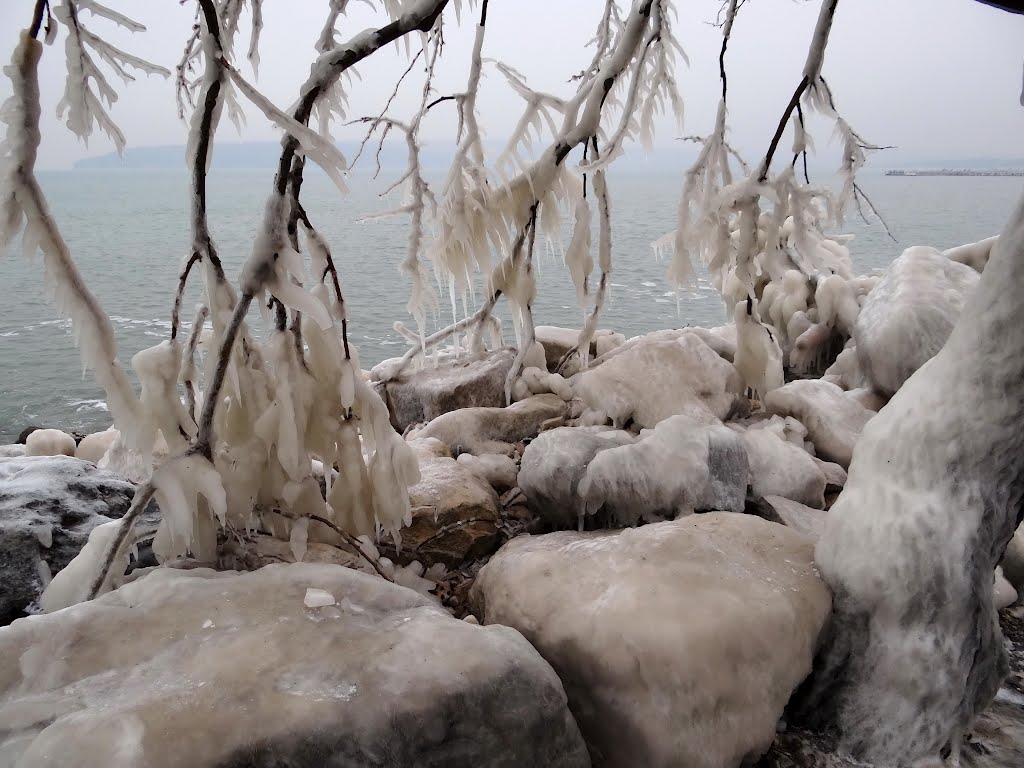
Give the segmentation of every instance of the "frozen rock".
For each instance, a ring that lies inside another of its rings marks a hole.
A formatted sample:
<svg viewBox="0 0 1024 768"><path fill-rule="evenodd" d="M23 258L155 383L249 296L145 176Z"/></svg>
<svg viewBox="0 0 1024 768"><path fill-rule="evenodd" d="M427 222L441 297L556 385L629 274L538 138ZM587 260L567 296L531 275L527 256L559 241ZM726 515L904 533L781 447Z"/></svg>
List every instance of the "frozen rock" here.
<svg viewBox="0 0 1024 768"><path fill-rule="evenodd" d="M60 572L84 546L92 529L124 514L130 505L135 490L133 485L84 461L69 456L8 458L0 460L0 624L6 624L21 614L24 608L38 598L44 585L40 578L40 561L44 562L52 575Z"/></svg>
<svg viewBox="0 0 1024 768"><path fill-rule="evenodd" d="M882 409L888 401L888 397L883 397L873 390L867 387L860 387L846 391L847 395L859 403L868 410L876 413Z"/></svg>
<svg viewBox="0 0 1024 768"><path fill-rule="evenodd" d="M509 490L517 485L518 466L515 461L506 455L484 454L477 456L467 453L459 454L458 462L486 480L497 492L501 493Z"/></svg>
<svg viewBox="0 0 1024 768"><path fill-rule="evenodd" d="M1005 577L1002 568L997 567L994 575L993 594L993 600L994 608L998 611L1003 609L1011 605L1017 601L1018 595L1014 588Z"/></svg>
<svg viewBox="0 0 1024 768"><path fill-rule="evenodd" d="M813 568L811 542L784 527L747 514L711 513L617 532L567 533L517 537L499 551L482 570L471 592L473 612L485 625L502 624L519 629L560 675L572 709L596 764L613 768L620 766L730 768L751 763L772 744L778 720L792 691L810 670L817 637L829 613L830 596Z"/></svg>
<svg viewBox="0 0 1024 768"><path fill-rule="evenodd" d="M998 236L993 236L980 241L966 244L945 250L943 254L946 258L969 266L977 272L982 272L987 264L993 247L998 240Z"/></svg>
<svg viewBox="0 0 1024 768"><path fill-rule="evenodd" d="M1015 534L1008 544L1000 564L1003 570L1004 575L1017 592L1024 593L1024 527L1018 527Z"/></svg>
<svg viewBox="0 0 1024 768"><path fill-rule="evenodd" d="M469 560L488 554L498 547L502 537L498 530L499 508L497 495L487 480L456 460L449 458L435 458L424 461L421 457L420 464L421 481L408 489L413 510L411 525L401 530L401 550L399 555L403 560L416 559L428 565L440 562L450 567L458 566Z"/></svg>
<svg viewBox="0 0 1024 768"><path fill-rule="evenodd" d="M836 385L819 380L808 379L791 382L769 393L764 400L765 409L772 414L795 417L807 428L810 441L814 444L818 456L839 464L845 468L849 466L854 447L865 425L875 414L865 408Z"/></svg>
<svg viewBox="0 0 1024 768"><path fill-rule="evenodd" d="M951 260L934 248L915 246L904 251L888 268L882 280L868 296L857 320L854 333L860 368L873 389L887 397L892 396L914 372L939 351L946 342L963 309L966 300L978 284L980 274L968 266Z"/></svg>
<svg viewBox="0 0 1024 768"><path fill-rule="evenodd" d="M623 334L614 332L606 328L595 331L593 338L594 355L598 356L602 356L619 347L626 342L626 338Z"/></svg>
<svg viewBox="0 0 1024 768"><path fill-rule="evenodd" d="M779 522L807 537L813 542L817 542L823 533L828 512L805 505L791 499L780 496L769 495L764 497L764 501L772 508Z"/></svg>
<svg viewBox="0 0 1024 768"><path fill-rule="evenodd" d="M651 521L704 510L743 511L749 476L746 452L738 436L731 430L721 425L703 425L684 415L667 418L651 431L645 431L636 442L599 452L589 463L577 489L589 515L602 511L606 517L617 524L632 525L641 519Z"/></svg>
<svg viewBox="0 0 1024 768"><path fill-rule="evenodd" d="M542 433L527 446L522 458L517 483L526 496L528 506L531 511L553 527L575 526L579 517L586 513L585 501L577 491L579 483L585 474L589 463L600 451L633 443L636 438L628 432L604 428L561 427Z"/></svg>
<svg viewBox="0 0 1024 768"><path fill-rule="evenodd" d="M833 615L816 661L814 676L792 707L795 719L840 733L840 748L859 759L880 765L935 760L960 737L998 692L1007 671L1007 652L992 599L993 572L1020 522L1024 485L1024 432L1018 427L1024 404L1024 334L1020 320L1020 297L1024 282L1024 200L1015 209L945 346L905 382L882 411L868 422L854 452L846 486L829 513L824 534L816 547L816 565L834 595Z"/></svg>
<svg viewBox="0 0 1024 768"><path fill-rule="evenodd" d="M53 614L29 617L0 630L0 751L9 763L37 767L105 768L132 765L162 768L287 765L298 768L332 765L389 766L589 766L589 760L557 676L517 631L506 627L477 627L455 619L427 598L378 578L330 565L273 565L245 574L159 568L99 599ZM337 604L309 609L303 602L308 589L331 594Z"/></svg>
<svg viewBox="0 0 1024 768"><path fill-rule="evenodd" d="M445 413L472 407L502 407L505 403L505 381L516 353L511 349L503 349L480 356L467 353L443 356L437 366L429 356L418 370L411 365L395 379L388 378L395 361L386 361L371 369L376 389L390 409L393 424L398 432L403 433L411 425L428 422Z"/></svg>
<svg viewBox="0 0 1024 768"><path fill-rule="evenodd" d="M53 429L36 429L27 436L25 444L25 456L74 456L76 449L75 438L61 430Z"/></svg>
<svg viewBox="0 0 1024 768"><path fill-rule="evenodd" d="M672 415L687 414L709 423L726 418L737 404L742 387L738 372L695 335L683 332L676 338L662 339L654 338L626 344L614 350L598 364L573 378L574 390L590 410L606 413L616 427L622 428L631 422L648 429Z"/></svg>
<svg viewBox="0 0 1024 768"><path fill-rule="evenodd" d="M747 454L750 470L750 485L753 492L760 496L781 496L815 508L823 508L826 476L807 452L791 443L781 439L772 429L751 429L742 431L741 438Z"/></svg>
<svg viewBox="0 0 1024 768"><path fill-rule="evenodd" d="M815 464L822 472L826 479L826 492L840 490L845 486L848 476L846 470L839 465L832 462L827 462L814 457Z"/></svg>
<svg viewBox="0 0 1024 768"><path fill-rule="evenodd" d="M730 324L709 329L701 327L688 327L683 330L694 335L699 338L721 357L729 362L733 362L735 358L737 342L737 330L735 324Z"/></svg>
<svg viewBox="0 0 1024 768"><path fill-rule="evenodd" d="M85 436L78 445L75 452L75 457L95 464L100 461L120 434L113 426L104 431L93 433Z"/></svg>
<svg viewBox="0 0 1024 768"><path fill-rule="evenodd" d="M558 364L569 351L577 346L580 330L554 326L536 326L535 331L535 339L542 344L546 355L547 370L554 372ZM590 344L590 359L592 360L625 340L621 334L615 334L612 330L603 329L595 331ZM605 339L603 345L607 348L602 351L598 351L598 339Z"/></svg>
<svg viewBox="0 0 1024 768"><path fill-rule="evenodd" d="M475 455L490 454L513 454L515 443L536 436L547 422L564 418L568 411L566 403L558 395L549 394L530 397L507 407L480 408L466 408L440 416L409 436L419 438L432 437L440 440L447 445L453 454L470 453Z"/></svg>
<svg viewBox="0 0 1024 768"><path fill-rule="evenodd" d="M571 386L562 376L534 367L524 368L521 376L531 394L537 395L550 393L558 395L562 399L567 402L573 399L573 392Z"/></svg>

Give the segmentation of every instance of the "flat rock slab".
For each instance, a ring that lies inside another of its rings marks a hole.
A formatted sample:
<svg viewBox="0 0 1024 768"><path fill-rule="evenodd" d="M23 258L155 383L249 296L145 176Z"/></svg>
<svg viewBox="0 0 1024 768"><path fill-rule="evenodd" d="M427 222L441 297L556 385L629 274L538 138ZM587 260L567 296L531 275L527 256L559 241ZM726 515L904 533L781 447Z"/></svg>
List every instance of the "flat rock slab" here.
<svg viewBox="0 0 1024 768"><path fill-rule="evenodd" d="M617 532L566 532L516 538L503 547L482 570L471 592L474 614L486 624L504 624L520 630L559 673L595 765L706 768L734 768L763 754L774 740L776 724L791 693L810 670L817 639L831 608L830 594L814 570L812 543L785 527L745 514L709 513Z"/></svg>
<svg viewBox="0 0 1024 768"><path fill-rule="evenodd" d="M411 435L418 439L431 437L439 440L449 447L453 455L467 452L475 455L496 454L511 455L515 450L515 444L538 435L546 423L560 420L567 414L568 406L562 398L552 394L541 394L532 396L506 407L482 407L466 408L439 416L424 427Z"/></svg>
<svg viewBox="0 0 1024 768"><path fill-rule="evenodd" d="M836 385L822 380L805 379L791 382L768 393L763 399L766 412L775 415L796 417L807 429L808 437L815 447L818 456L848 469L855 445L866 423L876 414L866 408Z"/></svg>
<svg viewBox="0 0 1024 768"><path fill-rule="evenodd" d="M412 425L428 422L445 413L469 407L499 407L505 404L505 379L515 357L515 349L502 349L482 356L468 354L446 357L436 367L429 357L418 370L411 364L401 375L386 381L391 361L386 361L373 369L374 386L389 408L394 426L400 434Z"/></svg>
<svg viewBox="0 0 1024 768"><path fill-rule="evenodd" d="M338 565L271 565L251 573L159 569L95 601L51 614L25 618L0 631L0 753L14 764L45 768L135 766L179 768L371 766L401 768L408 766L588 766L587 753L556 674L518 632L506 627L482 627L459 621L415 592Z"/></svg>
<svg viewBox="0 0 1024 768"><path fill-rule="evenodd" d="M40 561L44 563L51 575L63 569L84 546L92 529L124 514L130 505L136 486L106 471L99 470L89 462L66 456L44 457L0 458L0 624L9 623L40 595L43 586Z"/></svg>

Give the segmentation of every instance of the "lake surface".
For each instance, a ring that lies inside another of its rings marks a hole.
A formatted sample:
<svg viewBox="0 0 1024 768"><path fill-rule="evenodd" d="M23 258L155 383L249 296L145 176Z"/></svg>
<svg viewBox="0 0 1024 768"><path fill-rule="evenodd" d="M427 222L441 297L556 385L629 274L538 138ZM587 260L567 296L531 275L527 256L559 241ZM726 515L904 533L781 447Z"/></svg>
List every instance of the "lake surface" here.
<svg viewBox="0 0 1024 768"><path fill-rule="evenodd" d="M61 230L87 282L113 320L124 365L134 353L167 337L175 280L188 247L187 180L184 172L130 170L79 171L40 173L40 180ZM0 259L0 282L5 310L0 317L0 443L12 441L25 426L32 424L90 431L110 426L101 391L82 367L67 323L59 320L44 285L41 257L25 259L17 246ZM384 186L368 179L353 179L351 195L342 199L326 178L313 175L302 189L309 215L330 241L343 279L352 339L358 346L364 368L403 353L407 345L391 328L396 319L413 325L407 313L408 284L397 268L406 248L406 218L359 222L356 217L396 206L399 198L381 201L375 192ZM624 172L610 176L613 217L613 286L600 325L630 335L688 324L716 325L726 320L723 304L704 276L678 301L664 280L666 265L655 258L649 243L674 227L681 172ZM862 184L900 242L894 244L879 225L867 226L852 216L845 231L857 234L850 247L855 266L860 273L883 267L908 246L922 244L944 248L998 234L1022 189L1019 178L887 177L878 173L862 177ZM223 170L212 173L208 193L211 230L228 274L235 277L250 248L272 180L270 171ZM546 251L539 260L540 282L534 316L538 324L579 327L583 314L559 254ZM182 314L190 318L199 293L193 286ZM513 335L505 314L506 340ZM450 309L438 324L451 323Z"/></svg>

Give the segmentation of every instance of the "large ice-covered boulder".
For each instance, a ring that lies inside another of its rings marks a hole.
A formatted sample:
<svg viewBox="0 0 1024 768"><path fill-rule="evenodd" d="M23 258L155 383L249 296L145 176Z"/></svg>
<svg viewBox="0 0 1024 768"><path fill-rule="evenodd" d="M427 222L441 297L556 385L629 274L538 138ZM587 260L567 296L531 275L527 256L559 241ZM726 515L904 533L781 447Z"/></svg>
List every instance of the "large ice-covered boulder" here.
<svg viewBox="0 0 1024 768"><path fill-rule="evenodd" d="M836 385L826 381L809 379L793 381L771 392L764 399L765 410L770 414L796 418L805 426L818 456L838 464L845 468L849 467L855 445L864 427L874 414Z"/></svg>
<svg viewBox="0 0 1024 768"><path fill-rule="evenodd" d="M605 415L617 428L632 423L647 429L672 415L686 414L709 423L726 418L736 407L742 391L742 383L736 369L693 333L672 332L676 336L634 339L605 356L600 363L573 378L574 389L589 411Z"/></svg>
<svg viewBox="0 0 1024 768"><path fill-rule="evenodd" d="M813 568L811 542L786 528L750 515L711 513L617 532L563 532L511 540L482 570L471 594L475 614L486 624L504 624L520 630L559 674L595 764L615 768L683 766L690 768L736 768L753 760L771 745L778 720L791 693L810 670L817 638L830 609L830 595Z"/></svg>
<svg viewBox="0 0 1024 768"><path fill-rule="evenodd" d="M375 388L389 408L394 426L401 434L411 425L427 422L445 413L469 407L499 407L505 405L505 380L516 354L514 349L502 349L481 355L467 352L459 355L450 354L442 356L436 364L430 357L418 369L412 363L398 375L392 376L397 360L387 360L372 368L371 377Z"/></svg>
<svg viewBox="0 0 1024 768"><path fill-rule="evenodd" d="M868 295L855 324L854 336L860 369L874 390L887 397L893 395L913 373L936 354L946 342L963 309L966 300L978 283L980 274L969 266L952 260L932 247L916 246L906 250L891 263L881 281Z"/></svg>
<svg viewBox="0 0 1024 768"><path fill-rule="evenodd" d="M529 509L550 525L557 527L575 526L579 517L586 513L586 501L578 492L579 483L586 473L588 465L600 451L633 443L637 439L628 432L608 428L560 427L543 433L530 443L523 454L518 477L518 485L525 495Z"/></svg>
<svg viewBox="0 0 1024 768"><path fill-rule="evenodd" d="M422 428L409 435L419 438L435 438L447 445L453 454L470 453L475 455L492 454L509 454L513 452L515 443L536 436L547 423L563 419L568 414L568 406L562 398L553 394L543 394L529 397L506 407L480 407L466 408L441 415Z"/></svg>
<svg viewBox="0 0 1024 768"><path fill-rule="evenodd" d="M5 624L22 614L22 610L38 598L49 577L63 569L84 546L92 529L124 514L130 505L135 489L133 485L83 460L65 456L33 457L0 458L0 624Z"/></svg>
<svg viewBox="0 0 1024 768"><path fill-rule="evenodd" d="M318 768L329 765L389 766L589 766L587 754L557 676L522 636L509 627L478 627L455 619L428 598L378 578L335 565L292 564L268 566L252 573L159 569L95 601L52 614L29 617L0 630L0 753L17 766L93 768L135 765L150 768L212 768L216 766L282 766Z"/></svg>

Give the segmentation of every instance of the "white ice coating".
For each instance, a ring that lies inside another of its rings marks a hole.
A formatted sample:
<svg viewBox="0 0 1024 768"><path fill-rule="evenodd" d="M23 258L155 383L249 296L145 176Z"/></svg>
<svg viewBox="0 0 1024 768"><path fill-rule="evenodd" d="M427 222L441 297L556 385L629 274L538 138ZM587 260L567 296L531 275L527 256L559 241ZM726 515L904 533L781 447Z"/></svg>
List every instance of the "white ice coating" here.
<svg viewBox="0 0 1024 768"><path fill-rule="evenodd" d="M198 454L187 454L170 460L154 470L151 482L155 489L155 497L162 513L162 518L152 545L154 552L161 562L182 556L190 551L197 560L209 562L216 559L216 524L214 516L223 526L227 510L225 489L220 475L212 464Z"/></svg>
<svg viewBox="0 0 1024 768"><path fill-rule="evenodd" d="M122 521L114 520L93 528L84 547L73 560L53 577L40 599L40 606L47 614L81 602L85 600L92 585L99 574L99 569L107 552L119 530ZM129 556L126 549L122 559L111 568L105 582L101 587L100 594L107 592L116 587L121 576L129 565Z"/></svg>
<svg viewBox="0 0 1024 768"><path fill-rule="evenodd" d="M907 380L884 409L868 422L855 448L846 487L831 511L815 555L820 571L836 595L835 631L822 657L819 695L808 704L811 711L833 712L846 746L873 762L906 761L935 756L950 739L957 741L972 719L994 696L1001 680L1005 654L992 603L992 573L1017 524L1022 497L1024 434L1018 425L1024 394L1024 354L1019 307L1024 275L1024 200L1014 212L946 344Z"/></svg>
<svg viewBox="0 0 1024 768"><path fill-rule="evenodd" d="M783 364L783 353L775 336L770 328L761 322L752 300L747 301L736 304L734 311L737 340L734 364L742 377L746 386L753 391L756 398L760 400L769 392L784 385Z"/></svg>

